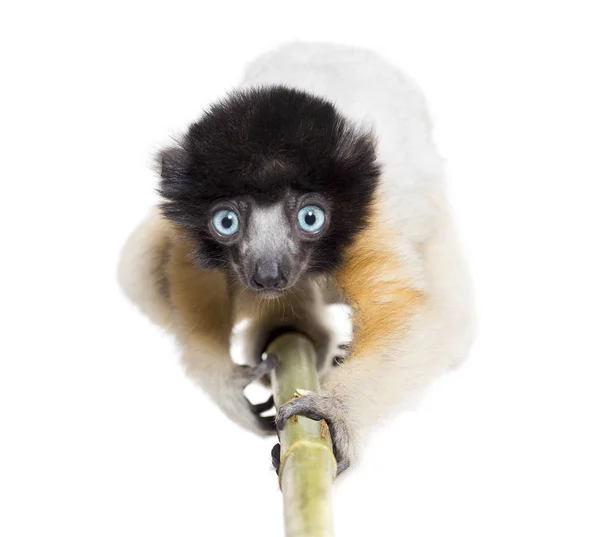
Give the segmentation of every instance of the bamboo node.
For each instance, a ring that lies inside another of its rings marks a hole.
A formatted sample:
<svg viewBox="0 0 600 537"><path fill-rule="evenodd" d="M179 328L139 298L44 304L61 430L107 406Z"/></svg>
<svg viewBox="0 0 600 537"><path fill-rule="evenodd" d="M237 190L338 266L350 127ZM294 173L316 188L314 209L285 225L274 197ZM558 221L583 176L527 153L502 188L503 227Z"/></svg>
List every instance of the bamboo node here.
<svg viewBox="0 0 600 537"><path fill-rule="evenodd" d="M325 450L330 456L333 464L332 481L334 480L337 474L337 461L332 451L328 446L316 441L300 439L302 440L297 440L291 445L289 447L281 457L280 462L278 475L280 488L281 488L281 481L284 471L284 464L293 451L303 447L315 447L321 450Z"/></svg>

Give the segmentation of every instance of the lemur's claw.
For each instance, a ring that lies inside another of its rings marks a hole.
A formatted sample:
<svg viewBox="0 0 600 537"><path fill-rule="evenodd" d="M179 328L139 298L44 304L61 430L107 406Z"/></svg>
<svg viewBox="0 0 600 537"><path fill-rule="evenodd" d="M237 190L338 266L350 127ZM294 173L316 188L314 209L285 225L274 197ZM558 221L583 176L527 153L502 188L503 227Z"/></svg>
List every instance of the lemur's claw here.
<svg viewBox="0 0 600 537"><path fill-rule="evenodd" d="M289 418L295 415L301 415L317 421L323 420L327 422L332 440L334 453L337 461L337 475L349 467L350 438L346 422L342 417L344 410L339 401L333 397L320 395L310 391L297 389L296 391L300 396L281 406L275 418L275 423L278 430L282 430Z"/></svg>

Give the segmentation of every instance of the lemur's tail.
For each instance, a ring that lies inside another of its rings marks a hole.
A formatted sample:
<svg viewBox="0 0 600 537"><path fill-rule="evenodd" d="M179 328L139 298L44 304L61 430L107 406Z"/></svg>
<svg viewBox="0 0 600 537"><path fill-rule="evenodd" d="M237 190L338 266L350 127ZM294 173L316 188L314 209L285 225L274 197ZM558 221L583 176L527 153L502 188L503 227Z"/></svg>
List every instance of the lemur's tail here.
<svg viewBox="0 0 600 537"><path fill-rule="evenodd" d="M165 265L168 258L171 242L171 228L156 208L149 214L130 235L122 249L118 270L118 280L126 296L145 314L155 323L164 328L169 328L171 321L171 310L165 273Z"/></svg>

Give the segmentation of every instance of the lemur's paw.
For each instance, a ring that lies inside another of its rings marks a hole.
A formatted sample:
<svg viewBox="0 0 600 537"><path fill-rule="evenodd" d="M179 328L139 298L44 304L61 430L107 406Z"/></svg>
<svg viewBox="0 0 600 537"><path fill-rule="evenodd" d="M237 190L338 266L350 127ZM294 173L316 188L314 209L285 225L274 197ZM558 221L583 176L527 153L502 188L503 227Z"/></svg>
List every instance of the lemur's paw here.
<svg viewBox="0 0 600 537"><path fill-rule="evenodd" d="M254 404L249 401L243 393L245 388L251 383L270 373L274 368L277 362L277 356L273 354L266 354L263 360L258 364L254 366L242 365L236 366L233 373L232 383L234 387L234 393L229 402L230 412L234 414L233 419L235 421L259 434L272 434L276 430L273 416L263 416L262 414L271 410L274 406L274 401L272 395L265 403Z"/></svg>
<svg viewBox="0 0 600 537"><path fill-rule="evenodd" d="M262 361L258 364L254 366L244 365L240 365L235 368L233 381L244 390L251 382L258 380L272 371L276 364L278 359L276 355L271 353L264 353Z"/></svg>
<svg viewBox="0 0 600 537"><path fill-rule="evenodd" d="M296 390L300 396L281 406L275 418L275 423L278 430L282 430L288 419L295 415L301 415L317 421L323 419L327 422L332 440L334 453L337 461L337 471L338 475L350 466L350 435L345 417L346 409L339 399L331 396L321 395L305 390Z"/></svg>

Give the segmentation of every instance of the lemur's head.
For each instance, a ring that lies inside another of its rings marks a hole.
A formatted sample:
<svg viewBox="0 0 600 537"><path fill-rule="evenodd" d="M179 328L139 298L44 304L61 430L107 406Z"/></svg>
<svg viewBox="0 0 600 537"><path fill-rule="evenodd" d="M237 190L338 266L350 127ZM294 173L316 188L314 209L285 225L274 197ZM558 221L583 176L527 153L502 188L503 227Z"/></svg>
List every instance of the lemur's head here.
<svg viewBox="0 0 600 537"><path fill-rule="evenodd" d="M270 87L239 92L212 106L199 121L193 124L177 146L160 153L162 207L164 214L186 232L197 244L196 261L205 267L229 271L250 288L267 296L273 296L291 287L306 274L329 273L339 265L346 247L365 224L379 174L373 137L355 128L339 114L331 103L303 92L282 87Z"/></svg>

